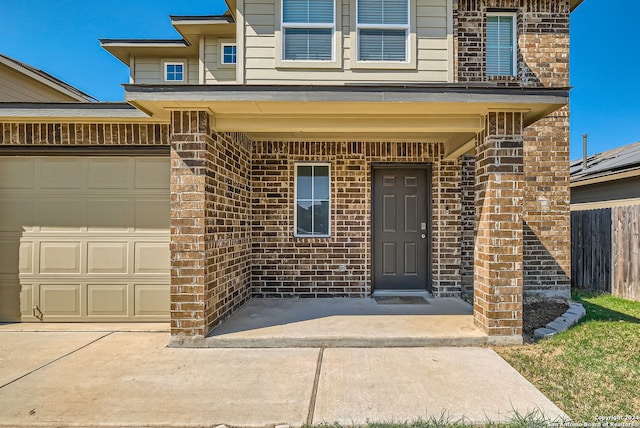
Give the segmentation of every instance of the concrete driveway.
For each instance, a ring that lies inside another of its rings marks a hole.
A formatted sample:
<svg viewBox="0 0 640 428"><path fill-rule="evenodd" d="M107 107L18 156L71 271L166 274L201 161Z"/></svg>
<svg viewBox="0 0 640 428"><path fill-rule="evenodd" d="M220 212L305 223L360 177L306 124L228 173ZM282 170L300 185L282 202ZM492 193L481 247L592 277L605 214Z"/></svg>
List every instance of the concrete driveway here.
<svg viewBox="0 0 640 428"><path fill-rule="evenodd" d="M566 415L490 349L478 347L348 348L210 349L168 348L169 334L163 331L107 331L98 327L74 326L85 331L69 331L75 327L47 328L51 331L28 331L24 324L0 326L0 426L29 427L99 426L104 427L150 426L211 427L224 424L231 426L259 426L316 424L337 422L349 425L378 421L397 422L438 417L444 412L454 420L464 417L473 422L506 420L516 411L521 414L540 409L550 420Z"/></svg>

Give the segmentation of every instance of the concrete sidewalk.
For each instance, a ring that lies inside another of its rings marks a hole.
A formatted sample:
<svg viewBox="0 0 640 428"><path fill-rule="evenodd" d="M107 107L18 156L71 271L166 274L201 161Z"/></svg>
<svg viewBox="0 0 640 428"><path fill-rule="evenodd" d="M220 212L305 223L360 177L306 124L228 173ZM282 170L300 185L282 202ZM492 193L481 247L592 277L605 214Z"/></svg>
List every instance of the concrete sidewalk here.
<svg viewBox="0 0 640 428"><path fill-rule="evenodd" d="M92 330L80 325L86 331L18 331L17 325L0 325L0 426L23 427L141 427L178 426L182 427L247 426L300 425L338 422L349 425L378 421L409 421L447 413L453 420L464 417L473 423L508 419L516 409L521 414L539 409L550 419L565 416L561 411L489 348L340 348L202 349L168 348L169 334L160 331L138 332Z"/></svg>

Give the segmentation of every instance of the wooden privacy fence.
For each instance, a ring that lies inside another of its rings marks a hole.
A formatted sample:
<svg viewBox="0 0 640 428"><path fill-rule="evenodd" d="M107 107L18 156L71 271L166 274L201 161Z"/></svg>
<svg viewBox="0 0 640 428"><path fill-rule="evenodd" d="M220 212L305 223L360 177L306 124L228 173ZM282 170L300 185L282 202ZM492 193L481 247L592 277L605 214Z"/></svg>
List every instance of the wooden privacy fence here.
<svg viewBox="0 0 640 428"><path fill-rule="evenodd" d="M640 301L640 240L638 223L640 222L640 205L635 205L583 211L571 211L572 262L572 286L611 293L612 295L632 300Z"/></svg>

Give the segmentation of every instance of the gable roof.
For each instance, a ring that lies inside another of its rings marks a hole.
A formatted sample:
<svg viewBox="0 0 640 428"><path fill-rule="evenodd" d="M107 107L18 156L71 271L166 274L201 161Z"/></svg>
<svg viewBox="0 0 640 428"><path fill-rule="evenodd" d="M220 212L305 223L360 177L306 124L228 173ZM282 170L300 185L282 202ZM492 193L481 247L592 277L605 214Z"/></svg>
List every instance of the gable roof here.
<svg viewBox="0 0 640 428"><path fill-rule="evenodd" d="M50 74L44 71L5 55L0 54L0 64L24 76L29 78L37 83L55 91L65 97L71 98L71 101L86 102L93 102L98 100Z"/></svg>
<svg viewBox="0 0 640 428"><path fill-rule="evenodd" d="M571 161L570 177L572 186L576 186L589 184L640 175L640 142L627 145L587 157L587 169L583 168L583 159Z"/></svg>

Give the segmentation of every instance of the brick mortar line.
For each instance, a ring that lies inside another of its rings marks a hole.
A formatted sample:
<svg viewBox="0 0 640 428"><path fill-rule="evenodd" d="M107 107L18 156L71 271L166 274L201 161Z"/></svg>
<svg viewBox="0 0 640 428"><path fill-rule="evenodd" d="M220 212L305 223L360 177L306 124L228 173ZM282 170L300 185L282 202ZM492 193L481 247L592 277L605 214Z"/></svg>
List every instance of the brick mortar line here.
<svg viewBox="0 0 640 428"><path fill-rule="evenodd" d="M323 346L319 351L313 385L308 414L307 419L307 425L312 425L313 420L315 411L319 381L322 365L323 360L323 356L325 348Z"/></svg>
<svg viewBox="0 0 640 428"><path fill-rule="evenodd" d="M102 336L84 345L65 354L46 363L2 385L0 385L0 390L26 377L35 372L40 370L81 350L91 345L104 338L113 334L115 332L108 332Z"/></svg>

